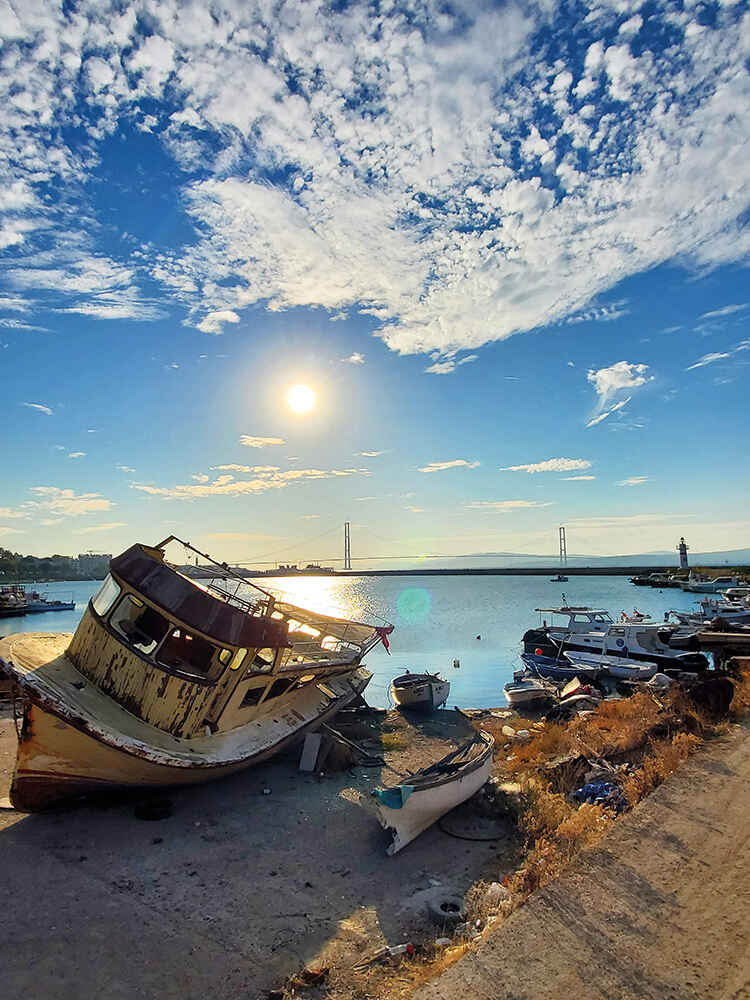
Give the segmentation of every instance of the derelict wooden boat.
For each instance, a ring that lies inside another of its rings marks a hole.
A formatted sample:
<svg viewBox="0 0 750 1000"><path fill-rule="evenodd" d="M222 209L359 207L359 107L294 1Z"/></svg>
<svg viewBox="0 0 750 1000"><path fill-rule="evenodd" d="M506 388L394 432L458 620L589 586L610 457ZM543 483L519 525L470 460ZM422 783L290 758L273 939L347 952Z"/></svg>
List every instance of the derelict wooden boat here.
<svg viewBox="0 0 750 1000"><path fill-rule="evenodd" d="M475 794L489 778L493 759L494 738L482 730L471 740L436 763L411 775L402 784L374 791L376 815L381 825L392 834L392 842L386 850L389 855L394 855L446 813Z"/></svg>
<svg viewBox="0 0 750 1000"><path fill-rule="evenodd" d="M450 691L450 682L436 674L408 672L395 678L391 683L390 689L391 695L397 707L411 710L432 712L446 702Z"/></svg>
<svg viewBox="0 0 750 1000"><path fill-rule="evenodd" d="M222 565L223 582L199 583L182 574L165 560L165 549L174 536L154 547L135 545L110 562L110 573L87 608L75 634L26 633L0 639L0 671L10 677L21 716L17 757L10 795L14 807L23 811L36 811L72 797L111 787L148 787L188 784L221 777L266 759L326 721L361 694L372 676L360 663L365 653L392 632L392 624L372 625L316 614L281 601L237 576L233 594L225 583L234 574Z"/></svg>

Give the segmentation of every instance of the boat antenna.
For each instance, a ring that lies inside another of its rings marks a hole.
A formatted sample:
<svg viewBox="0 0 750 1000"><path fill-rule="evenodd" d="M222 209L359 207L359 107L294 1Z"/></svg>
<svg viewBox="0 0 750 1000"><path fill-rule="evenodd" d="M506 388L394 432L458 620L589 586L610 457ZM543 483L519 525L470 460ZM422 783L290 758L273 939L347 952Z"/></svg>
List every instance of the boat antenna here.
<svg viewBox="0 0 750 1000"><path fill-rule="evenodd" d="M219 562L208 554L199 550L190 543L174 535L170 535L154 547L162 551L170 542L175 541L179 543L187 550L191 551L207 561L221 570L223 575L227 575L240 582L253 587L271 599L273 595L253 582L249 581L242 575L230 567L227 562Z"/></svg>

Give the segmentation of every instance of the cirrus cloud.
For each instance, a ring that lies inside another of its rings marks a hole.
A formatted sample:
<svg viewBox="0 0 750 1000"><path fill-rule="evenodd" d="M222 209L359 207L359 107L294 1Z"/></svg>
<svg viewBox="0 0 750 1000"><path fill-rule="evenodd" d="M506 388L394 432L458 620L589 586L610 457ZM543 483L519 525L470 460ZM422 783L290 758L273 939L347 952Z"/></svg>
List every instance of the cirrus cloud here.
<svg viewBox="0 0 750 1000"><path fill-rule="evenodd" d="M541 462L535 463L517 465L508 467L502 467L500 471L523 471L532 474L543 472L557 472L583 470L590 468L592 464L591 461L581 459L561 458L553 458Z"/></svg>
<svg viewBox="0 0 750 1000"><path fill-rule="evenodd" d="M463 459L452 460L439 462L432 462L418 470L423 473L430 473L462 467L472 469L480 465L480 461L470 461Z"/></svg>

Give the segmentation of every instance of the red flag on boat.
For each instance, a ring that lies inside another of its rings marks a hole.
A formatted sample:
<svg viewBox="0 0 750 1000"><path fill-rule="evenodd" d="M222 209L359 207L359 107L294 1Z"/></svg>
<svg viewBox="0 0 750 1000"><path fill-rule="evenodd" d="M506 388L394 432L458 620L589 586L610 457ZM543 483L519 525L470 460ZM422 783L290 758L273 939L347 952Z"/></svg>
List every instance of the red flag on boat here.
<svg viewBox="0 0 750 1000"><path fill-rule="evenodd" d="M388 627L377 627L376 631L382 642L388 654L390 655L390 646L388 638L389 633L392 631L392 626Z"/></svg>

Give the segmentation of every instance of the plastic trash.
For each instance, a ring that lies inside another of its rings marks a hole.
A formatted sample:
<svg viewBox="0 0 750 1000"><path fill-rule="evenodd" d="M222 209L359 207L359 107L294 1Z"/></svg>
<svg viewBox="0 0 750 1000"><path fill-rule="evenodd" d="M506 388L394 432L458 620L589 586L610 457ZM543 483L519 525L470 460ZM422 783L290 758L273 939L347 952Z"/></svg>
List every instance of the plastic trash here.
<svg viewBox="0 0 750 1000"><path fill-rule="evenodd" d="M415 950L413 944L409 943L394 946L387 948L388 957L392 957L404 954L413 955Z"/></svg>
<svg viewBox="0 0 750 1000"><path fill-rule="evenodd" d="M503 725L502 730L502 734L508 738L515 738L516 732L511 726L507 725Z"/></svg>
<svg viewBox="0 0 750 1000"><path fill-rule="evenodd" d="M619 812L626 808L627 802L621 788L612 782L608 781L594 781L584 785L572 793L572 798L579 803L587 803L605 806Z"/></svg>

